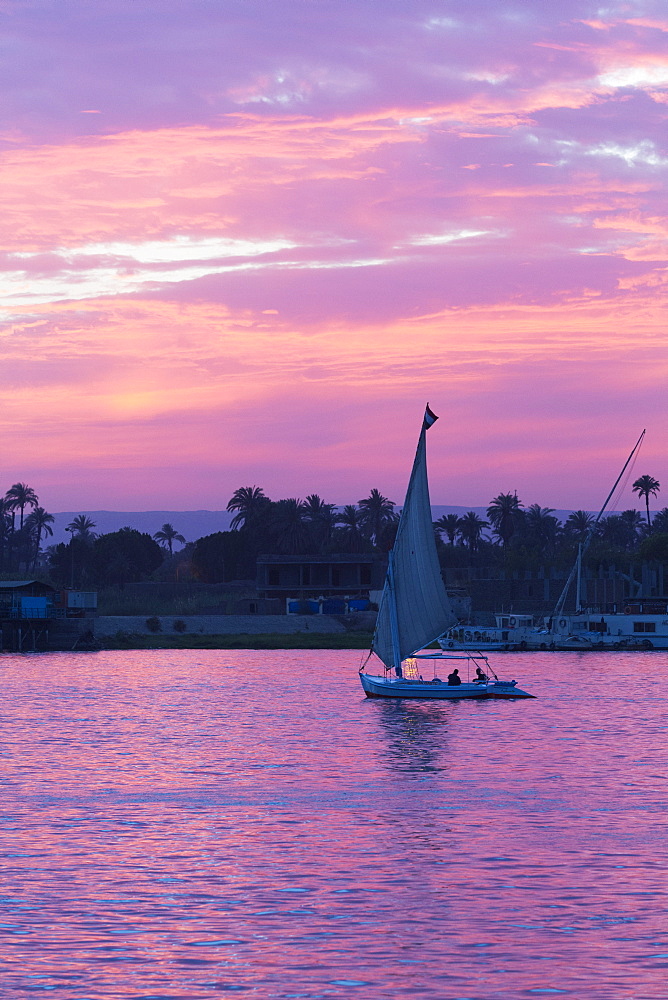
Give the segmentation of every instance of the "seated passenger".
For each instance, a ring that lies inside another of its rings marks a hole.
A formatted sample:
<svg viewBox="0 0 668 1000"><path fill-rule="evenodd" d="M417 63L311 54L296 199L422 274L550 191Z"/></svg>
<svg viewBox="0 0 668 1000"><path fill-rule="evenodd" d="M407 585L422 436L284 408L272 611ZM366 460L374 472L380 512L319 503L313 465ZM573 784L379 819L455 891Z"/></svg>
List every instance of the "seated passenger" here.
<svg viewBox="0 0 668 1000"><path fill-rule="evenodd" d="M451 686L456 686L461 684L461 679L459 676L458 670L456 667L448 676L448 684Z"/></svg>
<svg viewBox="0 0 668 1000"><path fill-rule="evenodd" d="M482 670L480 666L476 666L476 681L483 683L488 682L488 675Z"/></svg>

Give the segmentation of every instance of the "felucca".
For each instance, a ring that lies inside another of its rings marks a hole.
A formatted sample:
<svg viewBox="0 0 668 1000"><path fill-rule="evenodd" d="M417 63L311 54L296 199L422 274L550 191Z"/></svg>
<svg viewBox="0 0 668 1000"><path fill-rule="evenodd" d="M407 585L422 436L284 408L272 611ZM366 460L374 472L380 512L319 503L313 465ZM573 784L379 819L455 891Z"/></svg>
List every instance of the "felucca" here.
<svg viewBox="0 0 668 1000"><path fill-rule="evenodd" d="M490 669L487 658L480 653L453 655L440 651L423 651L455 622L441 574L432 522L426 459L426 432L438 419L427 404L408 487L394 545L389 554L387 573L370 654L359 674L364 691L369 697L438 699L500 697L534 697L516 687L516 681L500 681ZM373 653L383 663L383 673L375 676L364 669ZM434 676L424 678L430 666ZM460 667L465 669L466 677L459 676Z"/></svg>

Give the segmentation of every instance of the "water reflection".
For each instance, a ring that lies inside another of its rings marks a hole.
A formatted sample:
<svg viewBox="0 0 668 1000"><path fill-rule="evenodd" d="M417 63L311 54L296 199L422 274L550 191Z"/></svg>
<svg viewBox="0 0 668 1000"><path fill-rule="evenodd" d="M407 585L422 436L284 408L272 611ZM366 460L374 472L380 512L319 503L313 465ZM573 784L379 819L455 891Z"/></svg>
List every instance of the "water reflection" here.
<svg viewBox="0 0 668 1000"><path fill-rule="evenodd" d="M597 1000L653 1000L666 995L666 823L664 654L593 655L587 667L578 653L506 655L503 666L512 677L541 676L541 697L532 702L376 702L363 699L348 651L111 652L31 657L2 656L3 683L0 938L1 1000L19 1000L49 990L63 1000L205 999L242 993L260 1000L341 998L510 1000L552 993Z"/></svg>
<svg viewBox="0 0 668 1000"><path fill-rule="evenodd" d="M448 726L447 708L429 702L421 703L405 700L388 700L376 702L372 707L377 710L380 732L387 742L387 751L384 755L384 760L390 770L406 772L432 772L444 770L446 765L444 752L447 748Z"/></svg>

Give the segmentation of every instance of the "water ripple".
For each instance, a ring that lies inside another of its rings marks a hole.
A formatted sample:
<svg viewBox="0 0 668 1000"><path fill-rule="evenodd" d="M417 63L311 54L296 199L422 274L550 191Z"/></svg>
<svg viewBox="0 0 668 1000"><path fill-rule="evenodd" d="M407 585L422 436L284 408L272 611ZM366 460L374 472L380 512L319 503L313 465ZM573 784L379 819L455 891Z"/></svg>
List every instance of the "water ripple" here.
<svg viewBox="0 0 668 1000"><path fill-rule="evenodd" d="M357 654L343 651L236 651L120 652L0 657L5 698L0 743L4 792L1 814L0 974L3 998L50 992L66 1000L196 1000L240 993L252 997L502 1000L555 995L602 1000L655 1000L665 994L668 942L666 927L666 733L665 654L529 654L503 657L502 667L541 695L535 702L462 703L377 702L364 699L356 676ZM643 677L642 698L629 678Z"/></svg>

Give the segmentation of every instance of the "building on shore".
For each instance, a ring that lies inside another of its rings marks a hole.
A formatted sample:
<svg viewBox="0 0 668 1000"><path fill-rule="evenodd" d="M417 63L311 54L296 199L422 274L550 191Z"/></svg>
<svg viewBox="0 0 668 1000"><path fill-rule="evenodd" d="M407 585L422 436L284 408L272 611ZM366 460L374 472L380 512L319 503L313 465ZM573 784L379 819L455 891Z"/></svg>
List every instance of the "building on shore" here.
<svg viewBox="0 0 668 1000"><path fill-rule="evenodd" d="M284 555L270 554L260 555L257 560L257 590L259 598L274 598L303 600L323 598L359 598L369 600L370 591L382 591L387 562L377 554L351 554L305 555Z"/></svg>
<svg viewBox="0 0 668 1000"><path fill-rule="evenodd" d="M51 643L56 642L56 648L62 648L62 642L70 646L77 641L78 637L90 629L90 622L87 626L84 621L96 614L97 594L93 592L58 590L50 585L36 580L18 580L14 581L0 581L0 650L22 651L53 648Z"/></svg>

